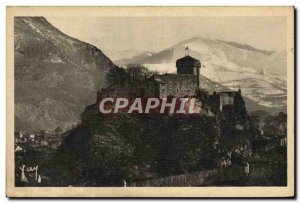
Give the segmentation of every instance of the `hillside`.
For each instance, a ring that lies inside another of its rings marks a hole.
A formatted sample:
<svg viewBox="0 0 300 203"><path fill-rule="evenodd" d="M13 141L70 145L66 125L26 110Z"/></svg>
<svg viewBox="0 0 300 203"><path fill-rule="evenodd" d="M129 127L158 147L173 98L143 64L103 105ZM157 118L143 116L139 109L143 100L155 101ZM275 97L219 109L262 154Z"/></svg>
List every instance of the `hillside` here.
<svg viewBox="0 0 300 203"><path fill-rule="evenodd" d="M261 105L254 101L246 97L244 97L245 104L248 112L264 111L269 112L273 114L277 114L280 112L286 112L286 107L282 106L283 107L270 107ZM200 81L201 79L202 88L206 89L207 91L211 93L214 91L230 91L230 88L224 86L212 81L212 80L209 79L202 75ZM244 94L242 90L242 95Z"/></svg>
<svg viewBox="0 0 300 203"><path fill-rule="evenodd" d="M188 45L189 49L189 55L200 60L202 64L201 74L212 81L220 85L231 89L240 87L245 97L255 103L267 108L273 108L274 110L285 109L286 105L286 95L287 91L286 86L286 52L281 52L260 50L250 46L233 42L228 42L215 39L210 39L199 37L186 40L171 47L146 58L133 61L130 63L142 64L151 70L161 72L167 72L171 73L176 71L175 63L177 59L182 57L186 54L185 49Z"/></svg>
<svg viewBox="0 0 300 203"><path fill-rule="evenodd" d="M135 49L126 49L122 50L103 50L106 55L112 60L113 60L116 65L119 62L123 64L126 63L130 63L131 60L134 61L143 59L152 55L154 53L150 51L139 50Z"/></svg>
<svg viewBox="0 0 300 203"><path fill-rule="evenodd" d="M54 27L43 17L15 17L14 26L15 70L15 130L22 131L52 130L59 126L65 129L80 120L80 114L86 106L94 102L96 93L100 89L106 86L106 72L115 65L105 56L100 49L91 45L68 36L58 30Z"/></svg>

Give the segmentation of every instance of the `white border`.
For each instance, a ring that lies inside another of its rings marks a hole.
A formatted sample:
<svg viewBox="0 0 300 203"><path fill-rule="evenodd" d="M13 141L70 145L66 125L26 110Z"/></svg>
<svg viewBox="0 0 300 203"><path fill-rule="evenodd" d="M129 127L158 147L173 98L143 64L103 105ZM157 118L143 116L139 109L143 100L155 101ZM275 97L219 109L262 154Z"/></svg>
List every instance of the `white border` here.
<svg viewBox="0 0 300 203"><path fill-rule="evenodd" d="M138 0L103 0L99 2L91 0L86 0L82 1L78 0L69 0L65 1L57 0L33 0L29 1L13 0L2 0L0 3L0 29L2 30L0 40L0 56L1 58L0 63L2 66L0 74L0 80L2 83L0 90L0 112L2 113L0 117L0 133L1 137L0 148L1 149L0 154L1 171L0 178L0 197L1 202L6 202L10 201L5 197L5 179L6 175L5 170L6 148L5 144L6 130L6 116L4 112L6 112L6 79L6 50L5 46L6 42L6 24L5 7L9 5L30 5L37 6L42 5L46 6L63 5L73 6L88 5L116 6L121 5L129 6L138 5L144 6L161 5L175 5L179 6L190 5L206 6L210 5L212 6L216 5L233 6L237 5L244 6L270 6L293 5L299 9L300 7L300 1L294 0L274 0L270 1L266 0L254 0L250 1L232 0L205 0L207 1L199 0L184 0L186 1L178 0L163 1L155 0L144 1ZM260 202L263 200L252 200L251 201ZM299 92L299 88L297 85L297 95ZM299 146L299 138L296 140L298 141L297 146ZM300 21L296 21L298 27ZM87 200L80 200L79 202L84 202ZM296 126L299 126L299 119ZM299 155L298 159L296 163L299 163ZM299 56L299 52L297 52L297 57ZM298 70L297 79L299 75L299 71ZM58 200L58 202L62 202L62 200ZM279 200L281 202L287 200ZM101 200L105 202L108 200ZM296 192L299 194L299 191ZM299 104L297 101L297 105Z"/></svg>

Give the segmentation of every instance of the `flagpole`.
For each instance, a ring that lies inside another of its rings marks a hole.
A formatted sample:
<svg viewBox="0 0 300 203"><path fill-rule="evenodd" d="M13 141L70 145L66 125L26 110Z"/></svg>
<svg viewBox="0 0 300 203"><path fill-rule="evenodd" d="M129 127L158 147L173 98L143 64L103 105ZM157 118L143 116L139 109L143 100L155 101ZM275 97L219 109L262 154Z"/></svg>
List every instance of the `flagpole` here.
<svg viewBox="0 0 300 203"><path fill-rule="evenodd" d="M186 56L189 56L189 47L188 46L185 48L186 52Z"/></svg>

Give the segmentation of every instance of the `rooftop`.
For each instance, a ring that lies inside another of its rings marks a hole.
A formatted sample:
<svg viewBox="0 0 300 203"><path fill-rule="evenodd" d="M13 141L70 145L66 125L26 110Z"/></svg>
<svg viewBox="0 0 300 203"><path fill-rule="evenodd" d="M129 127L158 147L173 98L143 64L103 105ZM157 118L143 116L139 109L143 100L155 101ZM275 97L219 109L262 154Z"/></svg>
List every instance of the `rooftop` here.
<svg viewBox="0 0 300 203"><path fill-rule="evenodd" d="M184 56L184 57L177 60L176 62L176 66L185 65L183 66L187 65L190 65L201 66L201 65L200 61L188 55Z"/></svg>
<svg viewBox="0 0 300 203"><path fill-rule="evenodd" d="M198 62L200 61L188 55L185 56L177 60L177 62L182 61L198 61Z"/></svg>

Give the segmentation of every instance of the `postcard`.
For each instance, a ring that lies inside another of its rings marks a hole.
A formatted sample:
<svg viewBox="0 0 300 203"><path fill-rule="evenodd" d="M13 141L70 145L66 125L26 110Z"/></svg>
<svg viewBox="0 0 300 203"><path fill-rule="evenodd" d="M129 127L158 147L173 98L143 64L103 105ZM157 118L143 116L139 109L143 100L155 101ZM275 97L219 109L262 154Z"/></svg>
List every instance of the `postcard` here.
<svg viewBox="0 0 300 203"><path fill-rule="evenodd" d="M288 7L15 7L7 7L7 192L8 197L191 197L295 197L295 139L294 112L295 108L294 73L294 7Z"/></svg>

